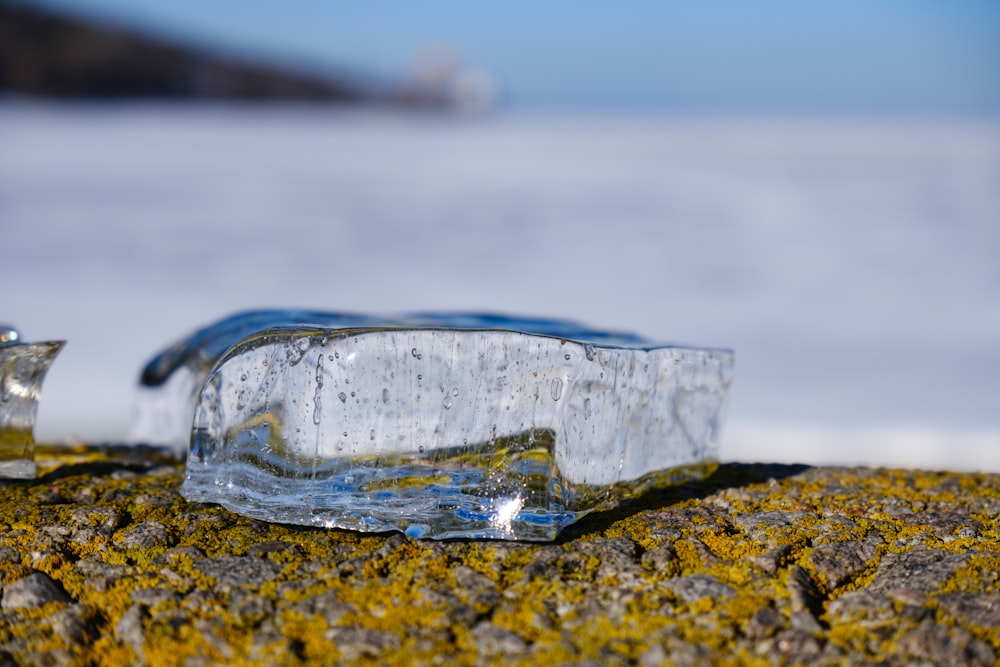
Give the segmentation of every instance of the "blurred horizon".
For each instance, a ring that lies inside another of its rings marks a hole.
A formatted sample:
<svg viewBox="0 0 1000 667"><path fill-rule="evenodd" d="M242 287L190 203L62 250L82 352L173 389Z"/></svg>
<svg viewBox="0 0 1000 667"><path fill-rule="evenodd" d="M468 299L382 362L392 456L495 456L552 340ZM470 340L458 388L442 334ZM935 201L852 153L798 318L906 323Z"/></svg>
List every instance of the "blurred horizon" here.
<svg viewBox="0 0 1000 667"><path fill-rule="evenodd" d="M362 77L385 84L426 74L427 69L459 66L490 77L509 106L528 108L625 110L720 114L927 116L1000 117L1000 4L981 0L962 0L950 3L888 1L875 4L853 0L832 6L776 0L750 5L729 0L706 3L640 2L611 5L595 2L553 2L540 6L520 0L496 6L473 6L452 0L415 4L397 2L336 4L311 1L297 4L139 0L20 0L13 5L48 8L231 54L299 67L305 72Z"/></svg>

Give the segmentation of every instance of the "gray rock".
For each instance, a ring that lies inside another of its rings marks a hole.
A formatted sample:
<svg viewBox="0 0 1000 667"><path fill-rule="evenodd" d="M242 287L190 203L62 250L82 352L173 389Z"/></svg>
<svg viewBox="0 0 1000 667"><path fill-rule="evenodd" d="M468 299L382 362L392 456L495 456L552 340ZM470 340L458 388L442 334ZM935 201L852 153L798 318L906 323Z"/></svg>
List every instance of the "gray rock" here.
<svg viewBox="0 0 1000 667"><path fill-rule="evenodd" d="M148 607L141 603L136 603L129 608L114 627L114 637L122 644L130 647L143 659L142 648L145 642L145 634L144 625L150 616Z"/></svg>
<svg viewBox="0 0 1000 667"><path fill-rule="evenodd" d="M294 609L305 615L318 615L324 618L331 625L338 623L343 616L354 611L353 606L340 600L334 590L322 592L305 598L295 605Z"/></svg>
<svg viewBox="0 0 1000 667"><path fill-rule="evenodd" d="M205 557L205 553L196 547L188 545L184 545L171 548L156 557L153 561L153 565L170 565L180 558L190 558L193 562Z"/></svg>
<svg viewBox="0 0 1000 667"><path fill-rule="evenodd" d="M147 548L157 546L165 546L169 544L170 538L166 526L158 521L152 520L147 520L124 532L120 545L126 548Z"/></svg>
<svg viewBox="0 0 1000 667"><path fill-rule="evenodd" d="M90 640L95 634L87 618L90 614L90 609L83 605L75 605L70 608L54 614L50 620L53 633L67 644L80 645Z"/></svg>
<svg viewBox="0 0 1000 667"><path fill-rule="evenodd" d="M599 565L596 573L597 579L617 578L620 582L623 577L636 575L642 570L636 555L637 548L635 543L630 539L619 537L617 538L598 538L591 540L584 540L577 543L578 550L585 555L593 556L599 559Z"/></svg>
<svg viewBox="0 0 1000 667"><path fill-rule="evenodd" d="M885 595L865 589L846 593L828 603L827 608L827 618L831 624L851 624L866 625L881 624L895 616L892 600Z"/></svg>
<svg viewBox="0 0 1000 667"><path fill-rule="evenodd" d="M639 667L658 667L666 662L667 658L667 653L662 644L654 644L639 655L638 660Z"/></svg>
<svg viewBox="0 0 1000 667"><path fill-rule="evenodd" d="M155 587L134 590L130 596L133 603L140 604L150 607L154 607L168 601L173 602L179 602L182 596L175 590L169 588Z"/></svg>
<svg viewBox="0 0 1000 667"><path fill-rule="evenodd" d="M960 619L965 624L986 628L1000 628L1000 593L992 592L990 593L951 593L938 596L937 601L940 607L956 618Z"/></svg>
<svg viewBox="0 0 1000 667"><path fill-rule="evenodd" d="M654 572L665 572L678 560L678 556L672 544L664 542L642 554L640 561L641 565L647 569Z"/></svg>
<svg viewBox="0 0 1000 667"><path fill-rule="evenodd" d="M732 522L743 530L749 538L761 543L776 546L781 543L775 534L790 533L792 528L800 524L808 518L816 518L817 515L802 511L766 511L742 515L738 515L732 518Z"/></svg>
<svg viewBox="0 0 1000 667"><path fill-rule="evenodd" d="M769 656L770 664L803 664L821 655L823 650L823 643L811 632L795 628L791 628L780 632L776 635L772 644L772 650Z"/></svg>
<svg viewBox="0 0 1000 667"><path fill-rule="evenodd" d="M789 544L782 544L761 555L747 557L747 560L756 565L769 574L775 574L793 550Z"/></svg>
<svg viewBox="0 0 1000 667"><path fill-rule="evenodd" d="M41 572L35 572L6 586L3 591L2 608L4 612L9 613L21 610L39 607L51 602L59 602L68 603L73 601L59 585L46 574Z"/></svg>
<svg viewBox="0 0 1000 667"><path fill-rule="evenodd" d="M652 524L654 532L660 527L663 532L652 536L656 538L664 537L668 539L677 539L681 535L680 530L693 529L715 526L716 513L707 507L699 506L693 507L672 507L659 510L651 511L645 517L646 522Z"/></svg>
<svg viewBox="0 0 1000 667"><path fill-rule="evenodd" d="M121 516L113 509L105 507L86 507L75 510L70 517L71 522L81 528L89 528L108 538L121 524Z"/></svg>
<svg viewBox="0 0 1000 667"><path fill-rule="evenodd" d="M134 500L134 504L140 507L152 509L162 509L170 507L174 504L174 501L163 496L147 494L143 493L136 496Z"/></svg>
<svg viewBox="0 0 1000 667"><path fill-rule="evenodd" d="M817 546L809 556L809 563L824 578L827 590L836 589L852 580L867 569L872 561L877 557L877 544L883 541L876 534L875 539L828 543Z"/></svg>
<svg viewBox="0 0 1000 667"><path fill-rule="evenodd" d="M477 644L477 649L480 654L489 656L504 655L514 655L525 652L528 644L516 634L489 621L485 621L478 624L470 631Z"/></svg>
<svg viewBox="0 0 1000 667"><path fill-rule="evenodd" d="M961 567L968 562L968 554L958 554L938 549L911 550L904 553L888 553L882 559L876 571L874 579L868 589L872 591L885 593L895 590L902 590L925 594L935 591Z"/></svg>
<svg viewBox="0 0 1000 667"><path fill-rule="evenodd" d="M343 627L337 626L331 628L324 633L324 639L335 645L341 659L347 661L355 661L363 658L376 659L386 650L399 648L400 642L399 636L393 633L385 632L357 627Z"/></svg>
<svg viewBox="0 0 1000 667"><path fill-rule="evenodd" d="M936 665L947 665L955 667L996 667L996 656L989 644L975 637L968 631L960 627L938 625L928 618L916 628L902 636L897 643L897 649L901 658L911 664L919 660Z"/></svg>
<svg viewBox="0 0 1000 667"><path fill-rule="evenodd" d="M793 613L793 621L795 612L806 612L814 618L819 618L823 613L823 605L824 599L819 589L807 571L800 567L795 567L789 578L788 587L791 594L791 609ZM808 625L801 617L798 621L798 625Z"/></svg>
<svg viewBox="0 0 1000 667"><path fill-rule="evenodd" d="M290 543L278 540L271 540L259 543L254 545L248 550L247 554L251 556L260 557L265 557L272 553L289 552L297 552L299 548Z"/></svg>
<svg viewBox="0 0 1000 667"><path fill-rule="evenodd" d="M786 621L785 617L773 607L769 606L762 608L755 612L745 629L745 633L750 637L756 639L760 639L772 636L785 625Z"/></svg>
<svg viewBox="0 0 1000 667"><path fill-rule="evenodd" d="M960 505L936 503L926 510L903 517L906 525L930 528L938 538L945 542L950 541L962 536L976 537L983 528L979 522L971 517L968 508Z"/></svg>
<svg viewBox="0 0 1000 667"><path fill-rule="evenodd" d="M200 638L218 658L204 662L208 665L232 664L234 653L233 649L224 638L226 628L222 620L206 618L194 619L193 628Z"/></svg>
<svg viewBox="0 0 1000 667"><path fill-rule="evenodd" d="M223 555L196 561L193 566L207 576L214 578L220 586L238 587L245 586L256 587L275 577L280 569L278 565L267 559L251 556L242 556Z"/></svg>
<svg viewBox="0 0 1000 667"><path fill-rule="evenodd" d="M88 558L77 561L74 565L75 569L86 577L102 577L116 581L126 576L133 575L138 571L134 566L123 565L94 560Z"/></svg>
<svg viewBox="0 0 1000 667"><path fill-rule="evenodd" d="M467 608L466 615L474 617L485 613L497 605L500 595L493 580L470 567L463 565L459 565L452 569L457 586L456 595Z"/></svg>
<svg viewBox="0 0 1000 667"><path fill-rule="evenodd" d="M668 581L665 586L680 598L687 602L693 602L706 597L710 597L714 599L720 599L734 595L735 591L729 586L720 582L710 575L696 575L676 577Z"/></svg>

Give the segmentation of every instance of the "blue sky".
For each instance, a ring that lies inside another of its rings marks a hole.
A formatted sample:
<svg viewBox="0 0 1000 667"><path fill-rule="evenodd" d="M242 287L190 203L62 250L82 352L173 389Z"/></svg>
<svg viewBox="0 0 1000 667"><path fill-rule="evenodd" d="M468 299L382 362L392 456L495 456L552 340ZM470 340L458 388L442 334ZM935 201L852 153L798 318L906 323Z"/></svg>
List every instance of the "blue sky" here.
<svg viewBox="0 0 1000 667"><path fill-rule="evenodd" d="M285 3L224 0L43 0L44 4L95 12L131 23L241 52L274 54L286 60L392 78L407 70L420 50L430 44L448 44L466 63L487 69L501 82L512 104L528 106L658 108L686 111L731 112L1000 115L1000 3L993 0L896 0L807 3L788 0L676 2L613 2L574 1L475 3L453 0L342 2L306 0Z"/></svg>

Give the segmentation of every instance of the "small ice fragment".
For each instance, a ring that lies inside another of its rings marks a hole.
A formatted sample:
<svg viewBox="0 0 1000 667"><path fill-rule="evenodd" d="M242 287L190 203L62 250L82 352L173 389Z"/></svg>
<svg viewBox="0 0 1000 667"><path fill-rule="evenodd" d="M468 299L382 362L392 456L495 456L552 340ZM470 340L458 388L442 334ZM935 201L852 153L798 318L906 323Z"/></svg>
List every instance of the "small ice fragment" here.
<svg viewBox="0 0 1000 667"><path fill-rule="evenodd" d="M14 327L0 324L0 478L33 478L35 473L33 429L43 380L52 362L66 341L55 341L35 343L21 342L20 336Z"/></svg>

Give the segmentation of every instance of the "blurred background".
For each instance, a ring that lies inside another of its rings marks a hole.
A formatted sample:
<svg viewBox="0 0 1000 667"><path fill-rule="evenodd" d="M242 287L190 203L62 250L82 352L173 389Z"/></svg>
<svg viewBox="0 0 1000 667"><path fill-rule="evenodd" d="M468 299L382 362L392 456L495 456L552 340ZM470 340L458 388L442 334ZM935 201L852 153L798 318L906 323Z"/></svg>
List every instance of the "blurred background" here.
<svg viewBox="0 0 1000 667"><path fill-rule="evenodd" d="M139 368L154 352L197 327L244 308L289 307L391 313L419 310L475 310L567 318L669 341L735 348L738 367L722 436L724 459L1000 471L1000 6L989 0L804 3L785 1L469 3L453 1L359 3L114 0L0 1L0 319L17 325L26 340L69 339L46 380L35 436L44 441L118 440L127 434Z"/></svg>

